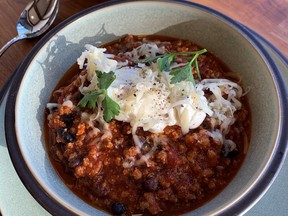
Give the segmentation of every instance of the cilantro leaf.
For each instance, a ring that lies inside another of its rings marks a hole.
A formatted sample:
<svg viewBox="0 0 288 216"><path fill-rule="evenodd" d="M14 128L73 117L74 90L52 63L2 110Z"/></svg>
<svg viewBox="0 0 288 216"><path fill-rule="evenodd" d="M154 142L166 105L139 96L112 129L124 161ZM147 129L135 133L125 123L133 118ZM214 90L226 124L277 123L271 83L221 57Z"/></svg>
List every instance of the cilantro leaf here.
<svg viewBox="0 0 288 216"><path fill-rule="evenodd" d="M173 84L180 82L182 81L180 80L185 80L187 77L187 75L182 73L182 68L175 68L177 69L172 69L174 70L170 71L169 75L170 73L171 77L170 83Z"/></svg>
<svg viewBox="0 0 288 216"><path fill-rule="evenodd" d="M116 78L115 72L111 71L108 73L104 73L100 71L96 71L96 72L98 79L98 87L101 89L107 90L112 83Z"/></svg>
<svg viewBox="0 0 288 216"><path fill-rule="evenodd" d="M98 97L103 93L101 92L93 92L89 93L85 95L84 96L79 102L78 105L79 106L83 108L87 107L86 106L90 109L95 109L97 103Z"/></svg>
<svg viewBox="0 0 288 216"><path fill-rule="evenodd" d="M193 75L191 71L192 70L191 65L192 64L187 64L185 67L173 69L174 70L170 71L169 75L171 75L171 79L170 83L173 84L183 81L188 80L192 82L195 86L195 81Z"/></svg>
<svg viewBox="0 0 288 216"><path fill-rule="evenodd" d="M174 54L167 54L167 55L163 57L158 59L157 63L158 63L159 70L162 71L168 71L170 70L170 66L173 61L175 61L176 57L176 55Z"/></svg>
<svg viewBox="0 0 288 216"><path fill-rule="evenodd" d="M103 102L102 100L102 104L104 111L104 119L106 122L110 122L115 116L119 115L120 111L120 106L107 95L107 93L105 93L105 96Z"/></svg>
<svg viewBox="0 0 288 216"><path fill-rule="evenodd" d="M141 60L141 62L146 63L150 63L156 60L157 60L158 67L160 71L164 71L168 72L171 77L170 83L173 84L183 81L187 80L191 82L195 85L195 81L192 70L195 68L198 77L201 81L201 77L198 64L197 59L199 56L207 51L206 49L202 49L202 50L191 52L183 52L169 53L165 53L165 54ZM184 58L188 61L187 65L184 67L181 66L173 69L170 71L171 62L172 63L176 60L177 56L180 56Z"/></svg>
<svg viewBox="0 0 288 216"><path fill-rule="evenodd" d="M86 107L90 109L95 109L97 105L99 106L98 102L101 102L98 100L99 96L103 96L102 105L104 116L103 116L105 121L108 122L112 120L117 115L119 115L120 111L120 106L108 96L107 91L107 90L112 83L116 78L115 73L112 71L108 73L104 73L100 71L96 71L96 74L98 78L98 85L99 89L97 89L89 93L85 94L83 98L79 101L78 106L82 108Z"/></svg>

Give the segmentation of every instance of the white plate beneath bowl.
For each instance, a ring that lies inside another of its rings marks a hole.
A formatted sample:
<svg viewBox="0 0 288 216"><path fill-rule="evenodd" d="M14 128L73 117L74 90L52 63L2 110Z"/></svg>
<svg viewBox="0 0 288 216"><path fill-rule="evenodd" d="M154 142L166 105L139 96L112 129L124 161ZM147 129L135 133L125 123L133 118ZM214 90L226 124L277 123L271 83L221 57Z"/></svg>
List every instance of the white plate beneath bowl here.
<svg viewBox="0 0 288 216"><path fill-rule="evenodd" d="M5 139L4 122L4 113L6 102L6 94L3 102L0 106L0 167L1 165L0 174L1 179L0 184L0 209L3 216L12 216L50 215L30 194L20 180L12 164L8 151ZM288 159L287 157L278 176L272 186L264 196L246 215L276 215L283 216L287 214L288 210L288 206L284 200L288 200ZM281 58L281 53L277 54L277 50L269 45L261 37L257 37L272 56L276 62L285 80L287 86L288 84L288 62Z"/></svg>

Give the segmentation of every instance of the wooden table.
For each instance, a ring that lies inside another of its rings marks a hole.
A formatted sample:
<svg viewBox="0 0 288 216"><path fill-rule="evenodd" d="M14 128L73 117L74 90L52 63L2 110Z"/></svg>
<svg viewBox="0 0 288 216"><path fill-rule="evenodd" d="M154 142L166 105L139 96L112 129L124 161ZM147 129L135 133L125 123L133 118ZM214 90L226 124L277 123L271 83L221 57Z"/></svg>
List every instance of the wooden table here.
<svg viewBox="0 0 288 216"><path fill-rule="evenodd" d="M287 16L288 12L288 0L236 0L192 0L192 1L215 9L225 14L251 28L275 45L288 58L288 20ZM16 36L16 29L15 25L21 12L30 0L0 0L0 46L3 46L7 41ZM33 39L28 39L18 42L8 49L3 55L0 60L0 88L2 87L9 76L21 62L41 37ZM70 16L86 8L106 1L104 0L61 0L59 13L52 27L55 26Z"/></svg>

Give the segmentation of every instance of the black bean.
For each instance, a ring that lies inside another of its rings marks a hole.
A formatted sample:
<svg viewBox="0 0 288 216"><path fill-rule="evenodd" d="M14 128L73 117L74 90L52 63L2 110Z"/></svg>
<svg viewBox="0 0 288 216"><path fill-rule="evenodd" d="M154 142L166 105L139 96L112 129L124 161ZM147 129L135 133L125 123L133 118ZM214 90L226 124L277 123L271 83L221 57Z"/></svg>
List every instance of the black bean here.
<svg viewBox="0 0 288 216"><path fill-rule="evenodd" d="M68 114L66 114L62 115L60 119L65 123L67 128L71 128L73 124L74 117L72 113Z"/></svg>
<svg viewBox="0 0 288 216"><path fill-rule="evenodd" d="M64 142L69 143L69 142L73 142L75 140L75 136L68 131L67 128L59 128L57 132L59 136L63 138Z"/></svg>
<svg viewBox="0 0 288 216"><path fill-rule="evenodd" d="M64 141L67 142L73 142L75 139L74 135L73 135L68 131L66 131L63 135Z"/></svg>
<svg viewBox="0 0 288 216"><path fill-rule="evenodd" d="M72 159L71 159L68 164L68 165L70 168L74 168L78 166L82 161L82 158L77 157Z"/></svg>
<svg viewBox="0 0 288 216"><path fill-rule="evenodd" d="M155 191L158 187L158 183L157 179L151 177L147 177L149 178L144 179L143 184L144 189L147 191L151 192Z"/></svg>
<svg viewBox="0 0 288 216"><path fill-rule="evenodd" d="M116 202L114 203L113 203L111 207L111 212L112 210L113 215L120 215L124 214L126 210L125 206L121 203Z"/></svg>

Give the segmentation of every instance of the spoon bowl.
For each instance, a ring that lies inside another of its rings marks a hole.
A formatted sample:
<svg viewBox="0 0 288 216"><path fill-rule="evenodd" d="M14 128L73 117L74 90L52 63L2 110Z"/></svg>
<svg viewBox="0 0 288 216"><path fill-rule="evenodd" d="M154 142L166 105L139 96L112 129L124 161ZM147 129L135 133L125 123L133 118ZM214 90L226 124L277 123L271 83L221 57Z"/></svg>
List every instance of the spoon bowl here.
<svg viewBox="0 0 288 216"><path fill-rule="evenodd" d="M46 32L51 25L54 21L58 13L59 5L59 0L34 0L27 5L21 14L18 20L16 27L18 35L9 41L1 48L0 53L0 57L11 45L20 40L28 38L32 38L37 37Z"/></svg>

